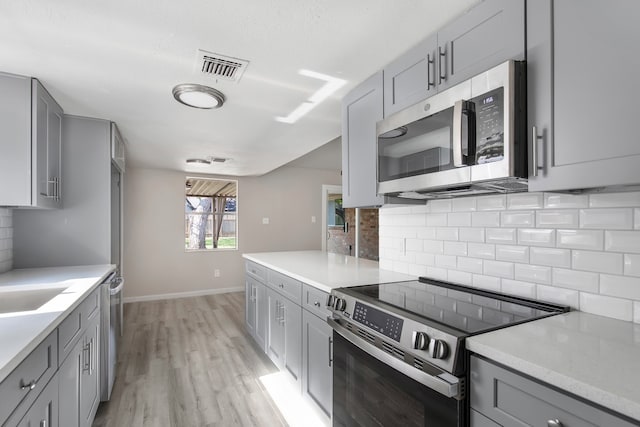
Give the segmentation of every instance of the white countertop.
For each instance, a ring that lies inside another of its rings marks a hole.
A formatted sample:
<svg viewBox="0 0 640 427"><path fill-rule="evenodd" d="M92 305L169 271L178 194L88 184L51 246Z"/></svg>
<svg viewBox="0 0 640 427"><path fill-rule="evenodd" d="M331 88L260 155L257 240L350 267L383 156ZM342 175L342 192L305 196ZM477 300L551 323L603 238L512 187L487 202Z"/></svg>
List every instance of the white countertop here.
<svg viewBox="0 0 640 427"><path fill-rule="evenodd" d="M320 251L293 251L289 252L244 253L243 257L324 291L329 292L335 288L372 284L416 280L415 276L380 269L378 262L370 260Z"/></svg>
<svg viewBox="0 0 640 427"><path fill-rule="evenodd" d="M581 312L571 312L471 337L466 340L466 346L470 350L506 366L634 419L640 420L640 325Z"/></svg>
<svg viewBox="0 0 640 427"><path fill-rule="evenodd" d="M0 313L0 382L59 325L72 310L115 269L115 265L95 265L91 266L58 267L44 268L18 269L0 275L0 299L9 292L24 290L37 290L53 288L62 288L62 292L36 310L7 313Z"/></svg>

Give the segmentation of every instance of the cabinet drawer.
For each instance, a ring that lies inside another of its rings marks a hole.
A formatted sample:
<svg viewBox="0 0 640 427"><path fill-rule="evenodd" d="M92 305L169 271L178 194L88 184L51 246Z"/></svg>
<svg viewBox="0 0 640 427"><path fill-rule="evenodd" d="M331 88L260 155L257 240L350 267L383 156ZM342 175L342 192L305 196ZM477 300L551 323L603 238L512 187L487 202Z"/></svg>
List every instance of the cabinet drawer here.
<svg viewBox="0 0 640 427"><path fill-rule="evenodd" d="M84 324L83 325L83 329L87 324L89 319L93 319L99 312L100 308L100 287L98 287L82 302L81 307Z"/></svg>
<svg viewBox="0 0 640 427"><path fill-rule="evenodd" d="M325 320L331 313L327 306L327 301L329 294L314 287L307 284L303 284L303 307L312 313Z"/></svg>
<svg viewBox="0 0 640 427"><path fill-rule="evenodd" d="M57 349L58 337L56 329L18 365L0 385L0 424L4 423L14 410L25 410L31 406L58 368L58 353Z"/></svg>
<svg viewBox="0 0 640 427"><path fill-rule="evenodd" d="M558 420L563 427L594 427L598 426L619 427L630 427L635 425L621 418L548 386L482 359L475 356L471 357L471 380L470 403L471 407L500 425L519 426L546 426L550 420ZM479 426L488 425L479 422Z"/></svg>
<svg viewBox="0 0 640 427"><path fill-rule="evenodd" d="M268 270L267 279L267 284L280 293L298 304L301 304L302 284L301 282L278 272L272 270Z"/></svg>
<svg viewBox="0 0 640 427"><path fill-rule="evenodd" d="M251 261L246 261L246 273L262 283L266 283L267 279L267 272L266 274L267 269L260 265Z"/></svg>
<svg viewBox="0 0 640 427"><path fill-rule="evenodd" d="M59 359L61 362L65 360L86 327L89 320L99 314L100 310L100 288L98 287L87 297L79 305L70 315L66 317L58 327L59 337Z"/></svg>

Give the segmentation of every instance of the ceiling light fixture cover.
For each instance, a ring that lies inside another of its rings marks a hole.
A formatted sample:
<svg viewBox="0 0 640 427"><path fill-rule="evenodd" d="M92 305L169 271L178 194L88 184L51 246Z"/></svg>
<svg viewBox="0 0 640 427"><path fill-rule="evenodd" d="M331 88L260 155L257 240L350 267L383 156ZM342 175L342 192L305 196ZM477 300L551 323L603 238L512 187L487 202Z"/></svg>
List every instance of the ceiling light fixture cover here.
<svg viewBox="0 0 640 427"><path fill-rule="evenodd" d="M174 87L172 92L175 99L182 104L195 108L204 109L212 109L219 108L225 103L225 97L223 93L213 88L202 85L188 83L190 84L180 84Z"/></svg>
<svg viewBox="0 0 640 427"><path fill-rule="evenodd" d="M211 163L211 161L207 159L197 158L191 158L186 160L186 163L189 164L210 165Z"/></svg>

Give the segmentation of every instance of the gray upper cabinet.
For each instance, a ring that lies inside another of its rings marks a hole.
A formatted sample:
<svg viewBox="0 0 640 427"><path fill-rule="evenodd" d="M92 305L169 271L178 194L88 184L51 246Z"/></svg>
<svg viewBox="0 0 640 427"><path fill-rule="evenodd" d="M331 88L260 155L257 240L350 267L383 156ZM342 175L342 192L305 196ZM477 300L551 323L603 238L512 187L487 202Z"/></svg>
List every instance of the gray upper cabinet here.
<svg viewBox="0 0 640 427"><path fill-rule="evenodd" d="M112 161L115 166L119 172L124 173L125 171L125 143L115 123L111 123L111 155Z"/></svg>
<svg viewBox="0 0 640 427"><path fill-rule="evenodd" d="M379 206L383 204L383 197L377 194L377 149L376 122L383 118L383 72L378 72L366 80L346 95L342 102L342 178L343 208Z"/></svg>
<svg viewBox="0 0 640 427"><path fill-rule="evenodd" d="M522 60L525 55L525 8L523 0L485 0L439 31L421 42L384 68L384 113L385 117L427 98L439 91L449 88L509 59Z"/></svg>
<svg viewBox="0 0 640 427"><path fill-rule="evenodd" d="M303 309L303 364L302 387L303 395L311 401L320 409L323 416L330 419L332 412L332 330L326 321Z"/></svg>
<svg viewBox="0 0 640 427"><path fill-rule="evenodd" d="M528 0L527 7L528 108L530 143L538 167L529 178L529 191L565 190L640 183L640 144L635 126L636 101L640 95L637 73L640 68L640 57L634 54L640 35L637 17L640 13L640 3L633 0L617 0L610 2L574 0L553 1L549 0Z"/></svg>
<svg viewBox="0 0 640 427"><path fill-rule="evenodd" d="M62 128L63 110L40 83L36 79L8 74L0 73L0 136L0 145L3 155L0 161L0 181L13 184L0 186L0 206L55 208L62 208Z"/></svg>
<svg viewBox="0 0 640 427"><path fill-rule="evenodd" d="M509 59L522 60L525 56L525 5L523 0L485 0L454 21L438 31L438 58L437 83L439 91L459 83Z"/></svg>
<svg viewBox="0 0 640 427"><path fill-rule="evenodd" d="M384 68L384 115L388 116L404 108L427 98L437 92L436 79L437 63L437 34L421 42Z"/></svg>

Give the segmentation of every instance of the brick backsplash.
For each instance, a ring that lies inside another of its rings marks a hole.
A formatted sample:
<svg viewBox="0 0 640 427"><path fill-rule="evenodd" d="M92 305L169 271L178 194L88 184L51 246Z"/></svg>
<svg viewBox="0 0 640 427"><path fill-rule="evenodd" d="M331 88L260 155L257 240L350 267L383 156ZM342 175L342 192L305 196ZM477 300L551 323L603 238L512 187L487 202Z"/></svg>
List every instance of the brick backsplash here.
<svg viewBox="0 0 640 427"><path fill-rule="evenodd" d="M13 235L12 212L10 209L4 208L0 208L0 273L8 271L12 269L13 257Z"/></svg>
<svg viewBox="0 0 640 427"><path fill-rule="evenodd" d="M614 318L640 323L640 192L571 195L552 193L526 193L470 197L448 200L433 200L422 206L385 207L379 210L379 248L381 268L421 276L425 276L491 290L569 305L575 309Z"/></svg>

